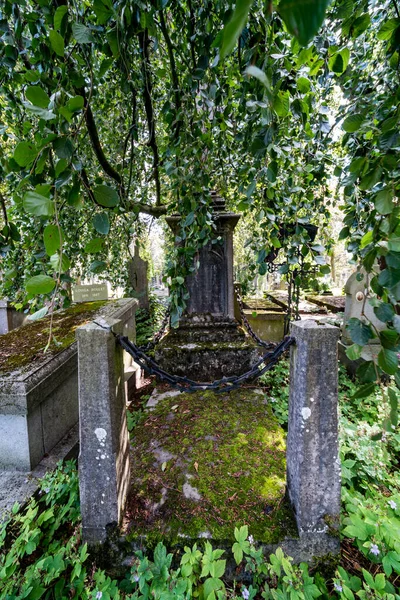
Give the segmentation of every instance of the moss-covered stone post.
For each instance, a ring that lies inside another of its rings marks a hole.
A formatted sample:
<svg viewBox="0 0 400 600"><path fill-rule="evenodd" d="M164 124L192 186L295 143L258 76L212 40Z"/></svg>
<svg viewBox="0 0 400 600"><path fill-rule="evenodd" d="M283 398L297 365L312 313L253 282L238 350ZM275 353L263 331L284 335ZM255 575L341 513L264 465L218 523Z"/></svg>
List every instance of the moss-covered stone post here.
<svg viewBox="0 0 400 600"><path fill-rule="evenodd" d="M76 335L78 343L79 413L80 438L79 473L83 540L91 544L104 542L109 531L120 523L129 487L130 475L129 448L129 436L126 423L126 405L124 381L123 351L107 327L111 327L115 333L129 335L134 329L134 316L137 304L137 300L123 300L117 311L103 319L99 318L77 330Z"/></svg>
<svg viewBox="0 0 400 600"><path fill-rule="evenodd" d="M291 333L296 342L291 351L289 413L287 445L287 477L288 493L295 512L300 537L307 537L311 540L315 539L319 545L318 554L321 555L321 545L326 547L326 552L339 551L338 539L329 535L337 526L340 512L340 470L338 452L338 364L337 347L340 331L337 327L308 320L293 323Z"/></svg>

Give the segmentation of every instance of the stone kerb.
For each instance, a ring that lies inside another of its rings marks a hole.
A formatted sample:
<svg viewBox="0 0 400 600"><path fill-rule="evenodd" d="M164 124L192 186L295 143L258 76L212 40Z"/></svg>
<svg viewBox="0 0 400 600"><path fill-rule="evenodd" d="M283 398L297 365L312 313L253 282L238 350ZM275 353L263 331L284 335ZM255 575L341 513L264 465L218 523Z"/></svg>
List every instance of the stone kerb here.
<svg viewBox="0 0 400 600"><path fill-rule="evenodd" d="M129 436L126 424L126 403L124 383L124 351L118 346L112 333L103 327L112 327L112 332L127 335L132 339L134 335L134 316L138 304L137 300L127 299L119 301L118 309L96 323L92 322L77 329L76 334L78 345L80 451L79 462L80 490L83 536L85 541L92 544L105 541L110 527L117 526L120 522L128 491L130 475L129 446Z"/></svg>
<svg viewBox="0 0 400 600"><path fill-rule="evenodd" d="M308 320L292 323L291 335L297 340L291 351L289 415L287 445L287 479L288 493L295 512L300 537L316 547L315 554L339 552L339 539L329 534L338 527L340 508L340 466L338 452L338 353L337 348L340 330L335 327Z"/></svg>

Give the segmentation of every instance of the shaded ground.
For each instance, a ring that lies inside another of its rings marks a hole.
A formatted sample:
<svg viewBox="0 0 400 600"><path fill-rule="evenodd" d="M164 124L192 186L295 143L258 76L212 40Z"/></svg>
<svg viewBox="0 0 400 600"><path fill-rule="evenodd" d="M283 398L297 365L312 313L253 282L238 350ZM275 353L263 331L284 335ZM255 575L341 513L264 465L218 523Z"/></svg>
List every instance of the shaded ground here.
<svg viewBox="0 0 400 600"><path fill-rule="evenodd" d="M141 421L133 432L132 451L132 491L129 499L125 523L133 538L144 534L155 542L161 539L176 542L180 536L197 537L211 537L216 540L229 540L233 538L234 527L248 524L250 533L260 542L273 543L288 535L296 535L292 514L285 500L285 445L284 434L260 390L244 388L228 394L216 394L208 391L191 394L174 392L153 395L149 403L153 408L145 412Z"/></svg>

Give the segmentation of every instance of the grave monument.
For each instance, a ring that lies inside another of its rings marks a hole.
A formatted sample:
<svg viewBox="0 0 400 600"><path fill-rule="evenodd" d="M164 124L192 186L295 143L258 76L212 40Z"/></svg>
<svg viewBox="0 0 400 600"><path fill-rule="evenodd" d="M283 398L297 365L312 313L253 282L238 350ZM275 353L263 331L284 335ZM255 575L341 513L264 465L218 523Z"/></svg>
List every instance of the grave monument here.
<svg viewBox="0 0 400 600"><path fill-rule="evenodd" d="M129 285L133 290L134 296L139 302L139 307L145 309L149 310L148 283L147 275L148 271L148 262L142 259L139 254L139 244L136 242L134 256L128 264L129 278Z"/></svg>
<svg viewBox="0 0 400 600"><path fill-rule="evenodd" d="M190 374L190 378L202 381L240 374L249 371L258 358L257 346L239 325L235 317L233 270L233 232L240 218L239 214L227 212L224 199L212 192L215 229L215 238L199 250L199 268L185 280L190 297L187 302L186 310L179 323L179 328L171 330L162 340L156 349L156 360L164 370L180 375ZM177 215L165 219L175 234L181 217Z"/></svg>

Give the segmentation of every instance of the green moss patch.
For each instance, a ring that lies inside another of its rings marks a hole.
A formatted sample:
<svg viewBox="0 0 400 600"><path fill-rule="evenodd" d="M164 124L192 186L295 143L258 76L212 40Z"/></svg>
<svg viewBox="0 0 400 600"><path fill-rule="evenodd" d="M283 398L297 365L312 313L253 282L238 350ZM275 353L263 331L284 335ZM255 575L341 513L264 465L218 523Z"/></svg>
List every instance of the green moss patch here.
<svg viewBox="0 0 400 600"><path fill-rule="evenodd" d="M151 412L146 412L140 424L136 427L132 444L132 486L126 517L131 538L144 535L151 539L166 539L173 543L183 536L194 538L206 535L216 540L232 540L235 526L247 524L250 532L257 541L267 543L277 542L286 536L297 534L292 514L285 497L285 481L286 459L285 435L264 399L264 395L255 390L242 389L228 394L217 394L209 391L163 397Z"/></svg>
<svg viewBox="0 0 400 600"><path fill-rule="evenodd" d="M0 337L0 374L20 369L37 361L54 356L72 344L75 340L75 330L86 322L93 318L93 314L108 302L104 301L79 303L62 311L58 311L53 314L52 333L52 341L45 355L43 351L48 341L50 330L50 315L37 321L31 322Z"/></svg>

